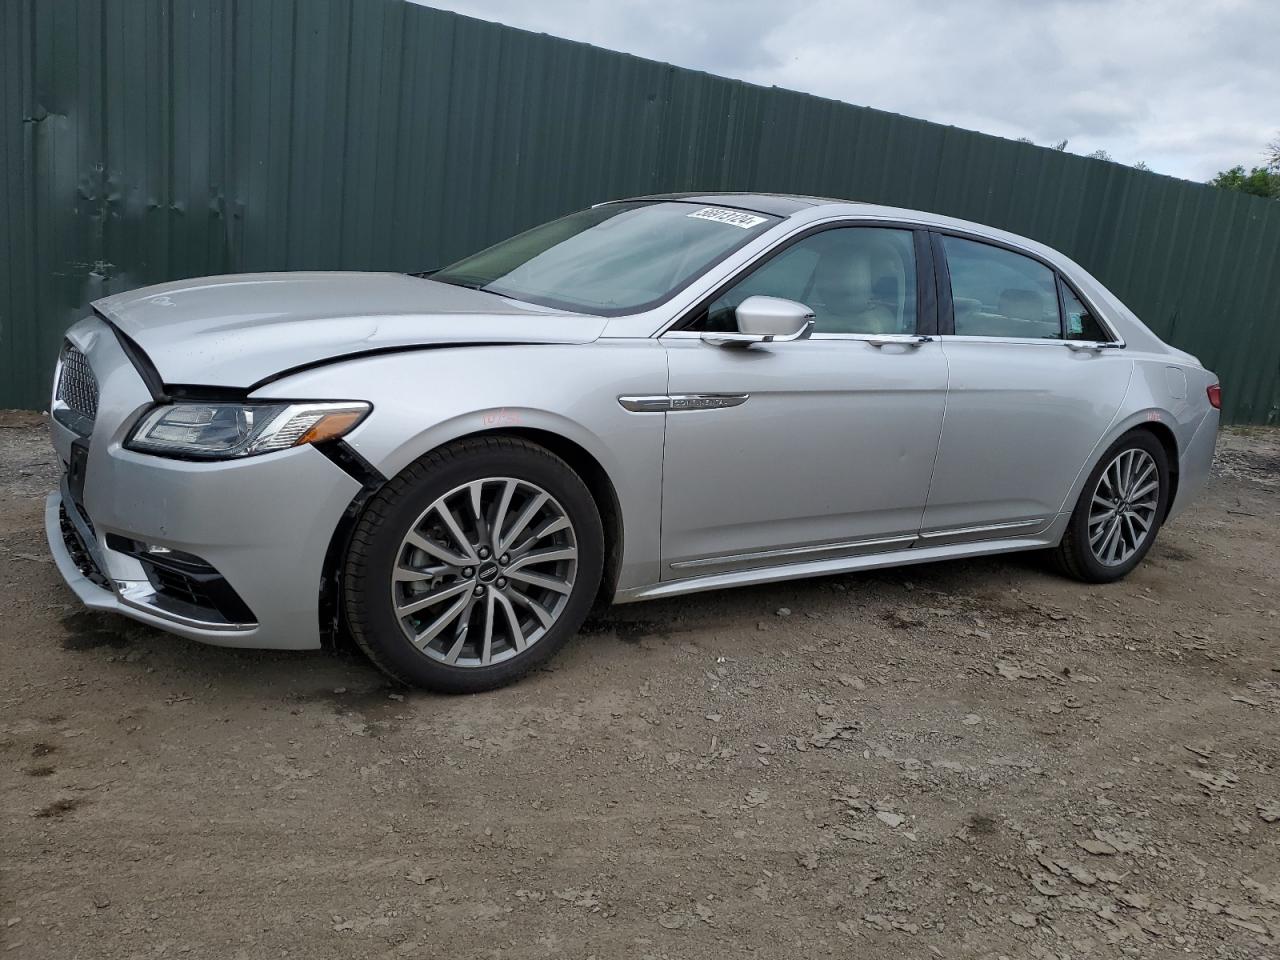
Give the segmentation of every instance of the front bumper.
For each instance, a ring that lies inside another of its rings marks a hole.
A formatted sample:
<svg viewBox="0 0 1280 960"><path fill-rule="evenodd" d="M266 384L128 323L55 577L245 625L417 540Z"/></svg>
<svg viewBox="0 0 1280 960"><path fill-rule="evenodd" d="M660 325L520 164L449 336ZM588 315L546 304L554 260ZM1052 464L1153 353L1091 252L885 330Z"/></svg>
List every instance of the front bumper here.
<svg viewBox="0 0 1280 960"><path fill-rule="evenodd" d="M320 646L320 595L331 537L361 484L311 446L254 457L218 462L180 461L129 451L122 444L135 422L154 400L108 326L95 318L73 326L67 337L86 354L100 385L98 413L92 427L80 505L73 501L66 478L46 504L46 533L57 567L70 587L88 607L119 613L175 634L222 646L305 650ZM138 555L138 544L202 560L243 605L238 616L188 601L156 577L156 566ZM65 468L78 435L72 427L52 417L52 439Z"/></svg>
<svg viewBox="0 0 1280 960"><path fill-rule="evenodd" d="M260 627L257 622L235 623L205 619L195 610L185 613L178 610L145 579L134 581L111 581L106 579L94 555L93 540L84 538L82 519L78 517L75 507L64 500L65 490L51 492L46 502L45 525L49 547L58 570L67 584L87 607L120 614L169 632L217 645L251 647L268 646L257 639Z"/></svg>

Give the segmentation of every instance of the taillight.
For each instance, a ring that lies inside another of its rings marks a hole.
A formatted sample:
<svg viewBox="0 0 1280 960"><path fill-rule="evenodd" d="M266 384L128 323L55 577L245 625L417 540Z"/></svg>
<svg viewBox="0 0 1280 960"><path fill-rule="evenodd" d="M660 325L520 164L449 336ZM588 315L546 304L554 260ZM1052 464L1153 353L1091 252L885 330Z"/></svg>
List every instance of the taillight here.
<svg viewBox="0 0 1280 960"><path fill-rule="evenodd" d="M1209 402L1214 409L1221 409L1221 389L1219 384L1215 383L1207 388L1207 394Z"/></svg>

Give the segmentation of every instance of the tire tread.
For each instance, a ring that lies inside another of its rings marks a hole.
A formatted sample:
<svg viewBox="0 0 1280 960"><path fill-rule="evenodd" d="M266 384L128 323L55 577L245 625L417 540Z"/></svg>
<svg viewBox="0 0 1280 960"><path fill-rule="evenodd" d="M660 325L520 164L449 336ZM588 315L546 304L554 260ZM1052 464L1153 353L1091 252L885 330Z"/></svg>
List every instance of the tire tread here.
<svg viewBox="0 0 1280 960"><path fill-rule="evenodd" d="M1081 512L1087 511L1097 479L1098 471L1111 462L1122 449L1132 446L1141 438L1147 438L1138 444L1155 458L1161 482L1160 499L1157 506L1157 516L1163 516L1169 494L1168 463L1163 447L1150 431L1138 428L1123 434L1106 450L1087 478L1061 540L1051 553L1052 562L1062 574L1087 583L1105 583L1120 579L1128 575L1144 557L1154 542L1162 524L1158 521L1149 541L1131 566L1119 573L1105 572L1092 569L1087 559L1089 549L1087 541L1087 526L1081 525Z"/></svg>
<svg viewBox="0 0 1280 960"><path fill-rule="evenodd" d="M394 681L407 687L417 686L416 681L393 663L372 639L373 629L361 600L367 588L367 573L376 535L389 521L387 515L393 503L407 495L417 486L429 482L432 474L463 459L482 453L530 455L542 458L581 481L565 461L538 444L510 435L470 437L444 445L420 457L390 480L371 498L353 532L343 568L342 595L351 636L360 649L378 669ZM499 686L516 681L544 661L536 656L505 676Z"/></svg>

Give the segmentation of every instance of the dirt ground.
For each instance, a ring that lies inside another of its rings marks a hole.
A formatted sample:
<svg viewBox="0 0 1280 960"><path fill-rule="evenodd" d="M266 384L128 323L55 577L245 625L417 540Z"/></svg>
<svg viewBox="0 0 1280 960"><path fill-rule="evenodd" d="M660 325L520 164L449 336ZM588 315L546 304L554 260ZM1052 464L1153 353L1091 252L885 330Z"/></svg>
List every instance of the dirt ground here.
<svg viewBox="0 0 1280 960"><path fill-rule="evenodd" d="M1056 577L1033 557L956 562L619 607L595 622L548 669L498 693L452 699L392 689L357 654L237 652L202 646L117 619L82 613L49 561L41 527L43 497L57 474L38 417L0 418L0 822L0 954L28 958L576 958L843 957L876 958L1280 957L1280 598L1280 434L1256 431L1225 435L1211 490L1163 533L1146 562L1124 583L1094 589Z"/></svg>

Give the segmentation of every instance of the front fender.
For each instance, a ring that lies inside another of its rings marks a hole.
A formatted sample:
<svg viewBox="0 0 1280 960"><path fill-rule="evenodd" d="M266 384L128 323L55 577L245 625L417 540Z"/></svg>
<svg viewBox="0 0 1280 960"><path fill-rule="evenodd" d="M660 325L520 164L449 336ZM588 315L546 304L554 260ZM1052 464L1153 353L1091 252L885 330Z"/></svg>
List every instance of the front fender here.
<svg viewBox="0 0 1280 960"><path fill-rule="evenodd" d="M391 478L427 452L464 436L507 429L533 429L552 433L580 446L600 464L618 495L624 534L618 589L657 581L660 565L660 518L664 414L626 412L617 401L618 395L664 393L668 387L665 352L655 340L629 339L578 345L498 345L412 351L354 359L294 374L255 392L254 397L344 398L370 401L374 411L345 441L384 475Z"/></svg>

